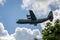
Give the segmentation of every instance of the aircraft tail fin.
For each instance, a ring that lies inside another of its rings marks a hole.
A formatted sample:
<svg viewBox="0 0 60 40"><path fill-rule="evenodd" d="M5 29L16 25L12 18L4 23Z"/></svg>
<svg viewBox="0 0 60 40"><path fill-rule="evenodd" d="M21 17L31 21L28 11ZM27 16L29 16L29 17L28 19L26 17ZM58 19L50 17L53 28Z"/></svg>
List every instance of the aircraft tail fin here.
<svg viewBox="0 0 60 40"><path fill-rule="evenodd" d="M53 12L51 10L48 16L48 19L51 21L53 21Z"/></svg>

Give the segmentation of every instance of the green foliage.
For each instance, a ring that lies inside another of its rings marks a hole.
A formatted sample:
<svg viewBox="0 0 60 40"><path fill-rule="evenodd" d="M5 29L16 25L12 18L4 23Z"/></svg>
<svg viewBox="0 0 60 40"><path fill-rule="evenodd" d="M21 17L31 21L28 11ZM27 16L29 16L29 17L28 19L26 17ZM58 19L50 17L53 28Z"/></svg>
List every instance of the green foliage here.
<svg viewBox="0 0 60 40"><path fill-rule="evenodd" d="M60 20L58 19L57 19L54 24L53 26L50 22L46 23L45 29L42 31L43 39L44 40L60 40Z"/></svg>

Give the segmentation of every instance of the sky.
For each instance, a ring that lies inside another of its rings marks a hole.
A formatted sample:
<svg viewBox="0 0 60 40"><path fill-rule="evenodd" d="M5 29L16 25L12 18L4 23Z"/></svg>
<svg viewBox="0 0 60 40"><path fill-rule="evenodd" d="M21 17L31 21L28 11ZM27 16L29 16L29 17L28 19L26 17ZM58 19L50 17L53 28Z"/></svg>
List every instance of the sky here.
<svg viewBox="0 0 60 40"><path fill-rule="evenodd" d="M48 22L50 20L47 21L39 24L37 26L34 26L34 25L29 25L29 24L17 24L16 21L20 19L27 19L26 15L29 14L29 10L33 10L34 13L36 15L37 18L44 18L47 17L50 11L52 10L53 12L54 19L53 20L52 23L54 23L55 20L60 18L60 0L0 0L0 30L1 32L0 32L0 38L1 40L33 40L35 37L38 38L40 40L42 39L42 34L41 33L43 29L45 28L46 22ZM5 39L4 37L6 37ZM11 38L9 39L9 38ZM25 36L26 36L26 37ZM8 37L8 38L7 38Z"/></svg>

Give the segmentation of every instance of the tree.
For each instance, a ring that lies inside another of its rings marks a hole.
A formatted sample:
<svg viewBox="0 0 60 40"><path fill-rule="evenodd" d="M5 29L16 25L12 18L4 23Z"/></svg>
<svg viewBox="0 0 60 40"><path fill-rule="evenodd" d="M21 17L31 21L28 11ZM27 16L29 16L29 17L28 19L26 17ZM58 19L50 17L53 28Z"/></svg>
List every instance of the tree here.
<svg viewBox="0 0 60 40"><path fill-rule="evenodd" d="M45 28L42 32L43 37L41 38L44 40L60 40L60 20L58 19L57 19L54 24L53 26L52 23L48 22L48 24L47 22Z"/></svg>

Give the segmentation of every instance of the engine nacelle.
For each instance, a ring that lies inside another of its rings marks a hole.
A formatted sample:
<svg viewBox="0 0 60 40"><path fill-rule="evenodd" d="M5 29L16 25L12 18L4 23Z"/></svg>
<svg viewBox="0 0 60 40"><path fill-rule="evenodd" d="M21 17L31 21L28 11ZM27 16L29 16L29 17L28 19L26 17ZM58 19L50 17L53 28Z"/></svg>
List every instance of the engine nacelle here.
<svg viewBox="0 0 60 40"><path fill-rule="evenodd" d="M26 16L28 17L26 18L31 19L31 16L29 15Z"/></svg>

